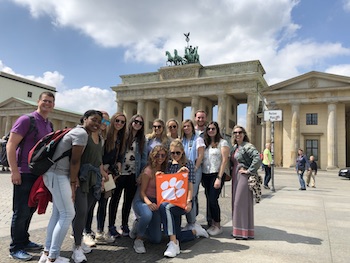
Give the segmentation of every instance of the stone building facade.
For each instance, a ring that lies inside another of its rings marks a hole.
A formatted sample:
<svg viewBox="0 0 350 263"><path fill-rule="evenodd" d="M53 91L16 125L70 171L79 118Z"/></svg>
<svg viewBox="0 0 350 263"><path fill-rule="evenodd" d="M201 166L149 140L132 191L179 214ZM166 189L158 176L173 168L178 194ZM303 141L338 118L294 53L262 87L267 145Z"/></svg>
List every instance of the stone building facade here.
<svg viewBox="0 0 350 263"><path fill-rule="evenodd" d="M237 106L242 103L247 103L247 130L253 143L261 144L261 133L260 124L262 99L261 92L268 88L267 84L263 76L265 71L259 61L250 61L245 62L208 66L205 67L197 63L177 66L163 67L156 72L141 74L121 75L122 83L111 88L116 92L118 107L118 111L123 112L129 117L137 113L144 115L146 126L146 131L151 131L153 119L160 118L166 121L171 118L175 118L181 123L183 119L183 109L189 105L191 108L191 118L194 119L194 113L200 109L205 110L208 114L208 120L212 119L214 106L218 105L218 115L217 119L221 129L225 134L230 134L233 127L237 122Z"/></svg>
<svg viewBox="0 0 350 263"><path fill-rule="evenodd" d="M41 93L45 91L49 91L55 94L57 90L53 87L36 82L27 79L3 72L0 72L0 135L1 137L7 134L18 117L25 114L35 111L37 108L37 101ZM79 121L82 114L55 107L49 118L55 129L61 129L65 127L74 127Z"/></svg>

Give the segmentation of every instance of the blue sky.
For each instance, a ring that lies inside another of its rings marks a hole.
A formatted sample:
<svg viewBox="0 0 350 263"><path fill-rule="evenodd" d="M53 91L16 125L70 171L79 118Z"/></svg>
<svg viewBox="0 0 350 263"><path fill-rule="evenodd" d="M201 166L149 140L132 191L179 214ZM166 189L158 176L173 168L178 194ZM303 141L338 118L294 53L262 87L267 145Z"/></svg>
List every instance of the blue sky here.
<svg viewBox="0 0 350 263"><path fill-rule="evenodd" d="M350 76L350 35L348 27L350 23L350 0L321 1L317 0L225 0L218 1L204 0L185 1L155 0L142 1L132 0L0 0L0 23L2 30L0 40L0 70L27 78L56 87L58 91L56 103L57 106L82 112L91 108L105 109L111 114L116 111L115 96L110 87L120 83L120 75L158 71L166 62L165 51L175 49L182 50L186 45L184 33L190 32L190 44L198 46L202 66L253 60L260 60L267 73L265 78L269 84L274 84L313 70ZM244 106L239 111L240 118L239 123L245 124Z"/></svg>

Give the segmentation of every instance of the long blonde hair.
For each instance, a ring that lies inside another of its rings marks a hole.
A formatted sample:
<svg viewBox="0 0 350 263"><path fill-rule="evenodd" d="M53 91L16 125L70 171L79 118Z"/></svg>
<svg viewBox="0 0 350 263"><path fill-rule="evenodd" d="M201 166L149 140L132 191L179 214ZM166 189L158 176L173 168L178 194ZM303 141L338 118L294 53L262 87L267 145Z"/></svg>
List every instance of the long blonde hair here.
<svg viewBox="0 0 350 263"><path fill-rule="evenodd" d="M162 144L164 145L168 145L168 140L169 140L166 133L166 129L165 124L163 120L158 118L153 121L153 123L158 122L160 123L163 129L161 134L161 138L160 139ZM154 139L156 136L155 130L153 129L152 133L146 135L146 138L149 140Z"/></svg>

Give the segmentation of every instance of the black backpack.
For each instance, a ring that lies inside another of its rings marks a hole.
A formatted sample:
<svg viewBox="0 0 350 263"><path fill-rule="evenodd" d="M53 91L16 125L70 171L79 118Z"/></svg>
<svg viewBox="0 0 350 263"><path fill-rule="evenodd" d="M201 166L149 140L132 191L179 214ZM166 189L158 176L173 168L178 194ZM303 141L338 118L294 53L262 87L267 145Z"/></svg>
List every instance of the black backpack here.
<svg viewBox="0 0 350 263"><path fill-rule="evenodd" d="M28 165L30 169L32 174L40 176L44 174L52 165L61 159L67 156L70 156L72 150L71 148L63 153L62 155L53 160L53 156L57 147L57 146L62 139L72 128L67 128L55 131L48 134L39 140L36 144L30 151L28 157Z"/></svg>

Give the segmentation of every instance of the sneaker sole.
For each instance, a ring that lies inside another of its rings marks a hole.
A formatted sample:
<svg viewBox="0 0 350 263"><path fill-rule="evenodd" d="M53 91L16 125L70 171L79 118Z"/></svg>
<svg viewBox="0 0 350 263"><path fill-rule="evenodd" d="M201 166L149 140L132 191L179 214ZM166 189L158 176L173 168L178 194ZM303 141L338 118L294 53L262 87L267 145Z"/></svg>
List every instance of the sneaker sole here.
<svg viewBox="0 0 350 263"><path fill-rule="evenodd" d="M33 257L31 258L25 259L21 259L11 255L9 255L9 259L10 258L17 260L24 261L29 261L33 259Z"/></svg>

